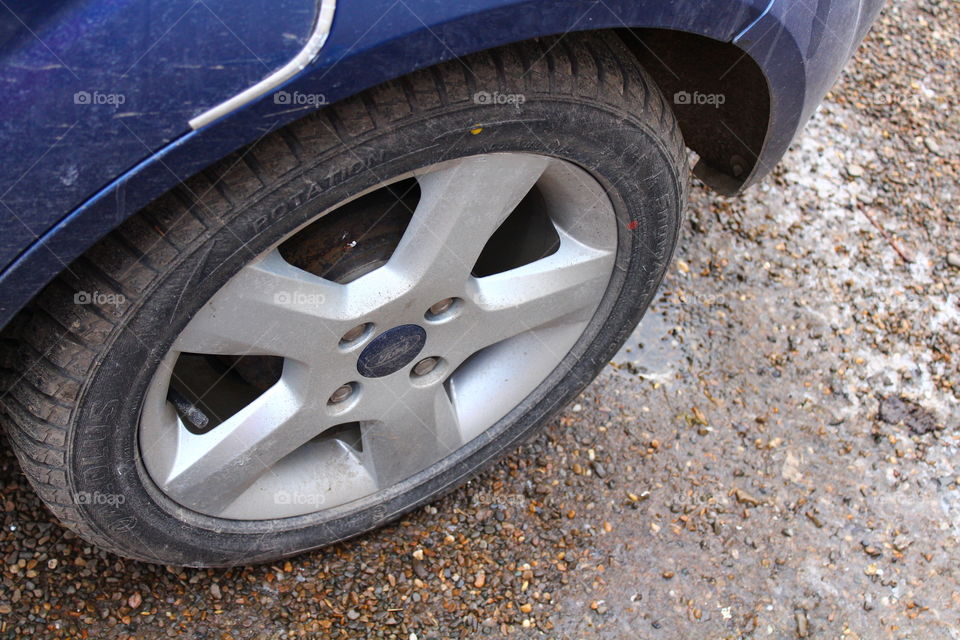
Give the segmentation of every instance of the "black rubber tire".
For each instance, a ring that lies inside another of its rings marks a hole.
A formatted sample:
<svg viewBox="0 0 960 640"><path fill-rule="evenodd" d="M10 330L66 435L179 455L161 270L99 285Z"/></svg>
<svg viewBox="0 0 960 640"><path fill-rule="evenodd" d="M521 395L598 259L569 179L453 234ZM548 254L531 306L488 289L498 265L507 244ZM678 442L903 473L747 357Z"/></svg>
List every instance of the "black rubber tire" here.
<svg viewBox="0 0 960 640"><path fill-rule="evenodd" d="M9 436L27 478L60 521L90 542L126 557L171 565L224 566L274 560L368 531L459 485L484 466L512 449L583 389L606 364L642 316L666 270L677 239L689 176L680 131L662 95L619 40L610 35L570 35L509 46L418 72L312 114L234 154L165 195L103 239L43 291L6 334L5 370L11 390L2 402ZM607 188L619 220L618 264L599 311L580 342L537 391L487 432L414 479L343 508L283 520L242 522L214 518L178 507L158 491L144 471L137 450L137 425L143 394L158 363L188 319L234 273L265 248L319 212L391 176L450 158L497 151L525 151L562 157L590 171ZM477 104L475 92L525 95L524 104ZM92 304L74 304L81 292L97 292ZM113 500L87 500L87 496L122 496Z"/></svg>

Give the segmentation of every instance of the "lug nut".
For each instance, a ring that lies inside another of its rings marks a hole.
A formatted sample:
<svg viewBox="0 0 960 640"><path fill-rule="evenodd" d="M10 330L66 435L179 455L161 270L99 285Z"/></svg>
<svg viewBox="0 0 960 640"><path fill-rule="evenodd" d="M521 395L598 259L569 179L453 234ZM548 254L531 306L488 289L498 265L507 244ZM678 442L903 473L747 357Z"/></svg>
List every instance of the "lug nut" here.
<svg viewBox="0 0 960 640"><path fill-rule="evenodd" d="M341 343L348 343L353 341L357 339L363 335L367 328L367 324L362 324L353 328L343 335L341 339Z"/></svg>
<svg viewBox="0 0 960 640"><path fill-rule="evenodd" d="M328 400L328 404L337 404L342 402L351 396L354 390L354 386L349 383L341 386L335 390Z"/></svg>
<svg viewBox="0 0 960 640"><path fill-rule="evenodd" d="M435 357L428 357L418 362L413 368L412 373L416 376L422 376L428 374L435 368L439 361L439 358Z"/></svg>
<svg viewBox="0 0 960 640"><path fill-rule="evenodd" d="M428 314L435 316L439 315L450 309L455 301L455 298L447 298L438 302L431 306L428 310Z"/></svg>

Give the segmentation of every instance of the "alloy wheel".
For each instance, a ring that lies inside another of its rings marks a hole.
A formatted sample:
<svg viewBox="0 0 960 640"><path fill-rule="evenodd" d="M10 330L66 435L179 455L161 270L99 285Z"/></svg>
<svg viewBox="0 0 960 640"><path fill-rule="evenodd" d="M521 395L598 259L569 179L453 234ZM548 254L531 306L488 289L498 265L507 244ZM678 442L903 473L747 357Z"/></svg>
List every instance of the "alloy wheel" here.
<svg viewBox="0 0 960 640"><path fill-rule="evenodd" d="M576 343L596 311L616 263L617 229L612 205L602 186L590 174L563 160L526 153L493 153L450 161L392 179L323 214L248 263L191 319L168 352L152 381L141 412L139 439L141 460L155 485L175 503L201 513L228 519L261 520L295 516L339 506L397 485L422 472L489 430L546 379ZM340 211L361 202L387 204L372 217L389 221L398 202L410 209L395 232L380 236L373 253L351 263L350 240L345 233L315 232ZM305 255L330 254L340 256L321 271L300 259Z"/></svg>

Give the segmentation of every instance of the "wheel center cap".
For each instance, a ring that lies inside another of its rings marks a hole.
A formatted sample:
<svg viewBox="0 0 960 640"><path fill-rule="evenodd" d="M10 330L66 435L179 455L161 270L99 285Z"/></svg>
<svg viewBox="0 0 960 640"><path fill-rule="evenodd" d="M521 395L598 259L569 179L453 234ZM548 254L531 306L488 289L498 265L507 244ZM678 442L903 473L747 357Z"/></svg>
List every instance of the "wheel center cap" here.
<svg viewBox="0 0 960 640"><path fill-rule="evenodd" d="M370 378L382 377L393 373L401 369L415 359L422 349L426 340L426 331L418 325L408 324L398 326L388 330L369 343L360 354L357 366L358 371L362 376Z"/></svg>

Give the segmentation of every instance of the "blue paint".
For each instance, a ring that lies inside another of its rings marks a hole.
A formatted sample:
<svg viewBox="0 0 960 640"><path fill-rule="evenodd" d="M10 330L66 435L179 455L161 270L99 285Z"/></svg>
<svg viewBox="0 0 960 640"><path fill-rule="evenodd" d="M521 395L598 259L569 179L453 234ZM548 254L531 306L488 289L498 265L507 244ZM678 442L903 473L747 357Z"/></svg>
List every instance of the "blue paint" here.
<svg viewBox="0 0 960 640"><path fill-rule="evenodd" d="M49 5L31 0L12 0L0 5L0 34L7 36L0 44L0 102L3 108L0 130L4 160L0 168L0 264L4 265L64 217L135 165L184 134L186 120L246 88L286 62L301 49L311 29L316 8L313 0L166 0L159 2L120 0L60 0Z"/></svg>

